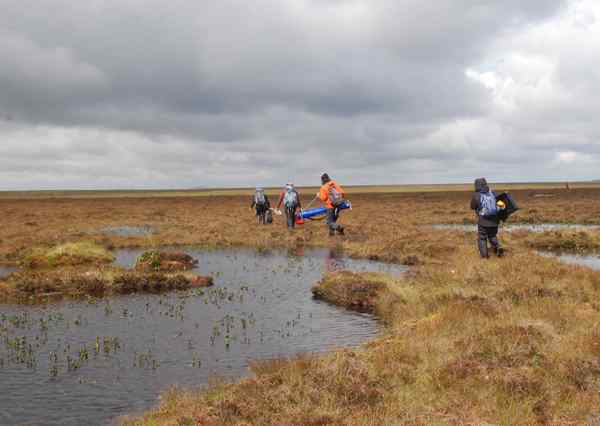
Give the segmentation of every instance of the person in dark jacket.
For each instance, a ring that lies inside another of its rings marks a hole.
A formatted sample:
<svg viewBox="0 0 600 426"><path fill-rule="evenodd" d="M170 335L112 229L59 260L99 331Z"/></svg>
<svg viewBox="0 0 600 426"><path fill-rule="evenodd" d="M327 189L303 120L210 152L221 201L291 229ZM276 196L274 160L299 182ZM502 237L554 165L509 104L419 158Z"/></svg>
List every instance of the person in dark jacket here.
<svg viewBox="0 0 600 426"><path fill-rule="evenodd" d="M270 202L268 197L263 188L257 187L251 206L251 209L255 209L259 224L267 224L267 213L270 208Z"/></svg>
<svg viewBox="0 0 600 426"><path fill-rule="evenodd" d="M471 209L477 213L478 219L478 246L480 254L482 258L489 258L488 247L488 241L490 242L493 252L500 257L505 253L501 247L497 238L499 222L500 222L495 206L496 200L496 194L491 191L485 178L479 178L475 180L475 191L471 200ZM489 194L492 194L494 206L493 214L487 214L483 201Z"/></svg>

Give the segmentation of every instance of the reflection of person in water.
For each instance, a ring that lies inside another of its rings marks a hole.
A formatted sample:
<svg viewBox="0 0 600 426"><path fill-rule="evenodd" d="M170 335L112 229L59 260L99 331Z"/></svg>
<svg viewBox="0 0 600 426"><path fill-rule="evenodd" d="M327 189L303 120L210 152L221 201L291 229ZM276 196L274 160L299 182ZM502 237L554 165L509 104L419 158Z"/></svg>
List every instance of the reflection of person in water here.
<svg viewBox="0 0 600 426"><path fill-rule="evenodd" d="M325 258L325 272L334 272L339 271L344 269L345 267L342 254L339 250L331 249Z"/></svg>

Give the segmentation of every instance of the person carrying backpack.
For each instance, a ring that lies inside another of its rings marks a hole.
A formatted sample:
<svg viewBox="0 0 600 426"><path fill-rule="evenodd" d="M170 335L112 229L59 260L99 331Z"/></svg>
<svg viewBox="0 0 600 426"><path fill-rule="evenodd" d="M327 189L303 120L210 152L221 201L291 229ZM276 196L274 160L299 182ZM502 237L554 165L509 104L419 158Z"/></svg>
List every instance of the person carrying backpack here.
<svg viewBox="0 0 600 426"><path fill-rule="evenodd" d="M257 218L259 224L267 224L267 219L266 221L267 213L270 208L270 203L268 197L265 192L263 188L257 187L254 195L252 205L251 203L251 208L255 208Z"/></svg>
<svg viewBox="0 0 600 426"><path fill-rule="evenodd" d="M339 216L339 207L344 201L345 194L341 186L331 179L327 173L322 173L321 180L322 185L319 192L315 196L325 203L328 210L326 222L329 228L329 235L332 236L337 233L343 235L344 233L344 227L337 223Z"/></svg>
<svg viewBox="0 0 600 426"><path fill-rule="evenodd" d="M475 180L475 191L471 200L471 209L475 211L478 217L478 248L482 258L489 258L488 247L488 241L489 241L495 254L500 257L505 253L500 245L497 236L500 219L498 214L499 212L497 205L496 194L490 190L485 178L479 178Z"/></svg>
<svg viewBox="0 0 600 426"><path fill-rule="evenodd" d="M286 214L287 222L287 227L290 229L295 228L296 213L301 207L300 197L292 182L288 182L281 193L277 207L279 210L282 204L284 205Z"/></svg>

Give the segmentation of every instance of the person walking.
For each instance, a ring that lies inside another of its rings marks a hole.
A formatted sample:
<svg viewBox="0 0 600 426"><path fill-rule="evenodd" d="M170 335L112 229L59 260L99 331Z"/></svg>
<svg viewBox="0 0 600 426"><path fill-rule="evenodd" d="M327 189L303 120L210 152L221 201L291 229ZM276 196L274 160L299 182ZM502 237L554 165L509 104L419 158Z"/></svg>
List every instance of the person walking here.
<svg viewBox="0 0 600 426"><path fill-rule="evenodd" d="M493 252L499 257L503 256L504 250L500 245L497 235L500 220L498 214L499 212L496 199L497 195L491 191L485 178L477 178L474 183L475 191L472 196L471 203L471 209L475 211L478 217L478 238L477 242L479 251L481 258L489 258L488 245L488 240L491 245Z"/></svg>
<svg viewBox="0 0 600 426"><path fill-rule="evenodd" d="M282 203L285 208L288 229L295 229L296 212L301 208L301 204L300 197L297 191L292 182L288 182L282 191L278 202L277 209L281 209Z"/></svg>
<svg viewBox="0 0 600 426"><path fill-rule="evenodd" d="M321 201L325 203L328 210L326 223L329 229L329 235L333 236L337 233L343 236L344 232L344 227L337 223L339 216L339 207L344 201L345 193L341 186L331 179L327 173L323 173L321 177L321 186L320 190L316 195Z"/></svg>
<svg viewBox="0 0 600 426"><path fill-rule="evenodd" d="M259 224L267 224L266 216L270 208L270 202L267 195L262 187L256 187L255 193L253 199L251 206L251 210L254 207Z"/></svg>

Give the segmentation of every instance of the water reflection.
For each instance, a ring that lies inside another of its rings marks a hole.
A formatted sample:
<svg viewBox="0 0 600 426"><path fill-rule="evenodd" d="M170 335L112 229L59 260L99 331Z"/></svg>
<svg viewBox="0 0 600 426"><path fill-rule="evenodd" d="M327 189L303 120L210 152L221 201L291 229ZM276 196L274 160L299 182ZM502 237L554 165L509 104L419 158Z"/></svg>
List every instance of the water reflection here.
<svg viewBox="0 0 600 426"><path fill-rule="evenodd" d="M136 295L85 301L67 301L41 306L0 305L0 425L61 425L105 424L118 415L147 409L156 403L159 393L171 385L200 385L207 382L210 376L239 377L248 373L247 366L250 360L292 355L301 352L319 352L333 348L358 345L378 333L378 323L372 316L350 311L313 299L310 289L329 268L346 268L401 273L405 267L348 259L326 250L304 250L291 257L285 251L223 250L185 249L199 261L196 272L214 276L216 285L212 288L162 295ZM124 250L117 253L117 263L130 267L142 250Z"/></svg>

